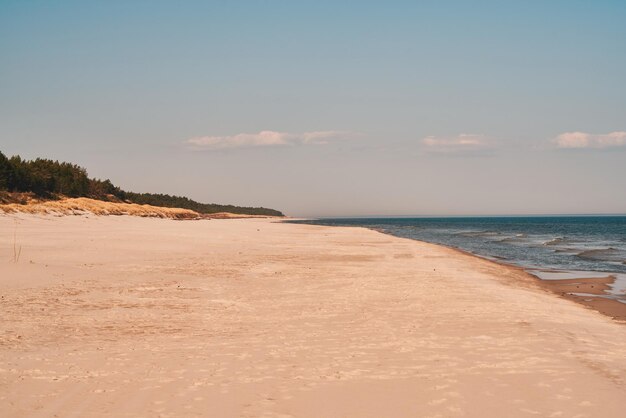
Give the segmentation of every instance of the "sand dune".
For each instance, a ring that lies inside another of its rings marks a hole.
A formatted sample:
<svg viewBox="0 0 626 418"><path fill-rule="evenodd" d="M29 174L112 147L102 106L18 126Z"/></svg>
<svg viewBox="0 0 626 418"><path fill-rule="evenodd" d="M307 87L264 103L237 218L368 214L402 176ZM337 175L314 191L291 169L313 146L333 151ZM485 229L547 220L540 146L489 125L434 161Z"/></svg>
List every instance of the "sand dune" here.
<svg viewBox="0 0 626 418"><path fill-rule="evenodd" d="M0 216L0 416L15 417L87 416L218 417L622 417L626 406L626 327L598 313L544 291L525 273L438 246L396 238L365 229L286 224L262 219L187 222L137 217L52 216L22 215ZM21 248L19 262L13 262L15 246Z"/></svg>
<svg viewBox="0 0 626 418"><path fill-rule="evenodd" d="M178 219L191 219L198 218L202 215L194 211L180 208L170 208L119 202L111 202L85 198L65 198L60 200L52 200L32 201L27 204L19 204L15 203L5 204L0 204L0 213L11 214L23 213L36 214L69 215L82 215L86 214L103 215L129 215L133 216L167 218Z"/></svg>
<svg viewBox="0 0 626 418"><path fill-rule="evenodd" d="M128 215L133 216L178 219L230 219L253 218L276 218L271 216L259 215L238 214L226 212L222 212L207 214L202 214L192 210L180 208L172 208L121 202L114 202L98 200L87 198L65 198L58 200L32 200L26 204L10 203L0 204L0 214L37 214L62 216L67 215Z"/></svg>

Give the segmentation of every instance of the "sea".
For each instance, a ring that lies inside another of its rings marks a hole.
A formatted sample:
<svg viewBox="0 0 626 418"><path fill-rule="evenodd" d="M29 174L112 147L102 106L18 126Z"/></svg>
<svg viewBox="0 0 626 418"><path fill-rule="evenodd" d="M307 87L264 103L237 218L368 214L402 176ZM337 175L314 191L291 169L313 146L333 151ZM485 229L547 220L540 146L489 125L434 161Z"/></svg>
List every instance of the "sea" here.
<svg viewBox="0 0 626 418"><path fill-rule="evenodd" d="M608 297L617 296L621 299L626 292L626 216L529 216L525 217L444 217L388 218L328 218L300 221L320 225L365 227L395 236L434 243L460 249L488 259L521 267L538 277L545 280L576 278L606 277L610 275L617 277Z"/></svg>

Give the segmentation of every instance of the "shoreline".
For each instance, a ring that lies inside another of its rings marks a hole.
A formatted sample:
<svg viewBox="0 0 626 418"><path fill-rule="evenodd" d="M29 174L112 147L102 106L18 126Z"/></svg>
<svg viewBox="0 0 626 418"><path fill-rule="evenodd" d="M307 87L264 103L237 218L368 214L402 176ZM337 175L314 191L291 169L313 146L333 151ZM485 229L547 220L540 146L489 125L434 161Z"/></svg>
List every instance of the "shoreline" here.
<svg viewBox="0 0 626 418"><path fill-rule="evenodd" d="M606 316L549 294L527 273L439 245L391 236L367 229L292 224L273 219L241 219L182 222L167 219L124 216L21 216L0 217L0 414L4 416L205 416L238 417L277 416L311 418L448 416L453 417L599 416L620 418L626 405L626 328ZM15 243L22 248L19 263L7 261Z"/></svg>
<svg viewBox="0 0 626 418"><path fill-rule="evenodd" d="M484 256L454 246L417 239L396 236L379 228L358 225L339 225L335 227L358 228L363 228L400 239L406 239L431 245L440 246L467 256L474 257L501 266L515 270L523 274L536 283L539 287L556 296L576 303L607 316L618 323L626 325L626 293L622 299L624 303L619 301L606 292L612 289L611 285L615 283L617 273L605 272L592 272L607 276L603 277L586 277L581 271L581 277L576 277L565 279L543 279L537 274L533 274L532 271L540 271L550 273L568 273L573 271L554 269L546 269L534 267L525 267L515 264L506 262L493 256ZM579 286L575 289L567 286ZM284 220L288 224L292 220ZM320 225L312 222L311 225Z"/></svg>
<svg viewBox="0 0 626 418"><path fill-rule="evenodd" d="M543 279L528 270L538 270L534 268L528 268L483 256L458 248L441 244L422 241L429 244L441 246L460 253L518 271L532 280L541 288L556 296L579 304L609 317L618 323L626 325L626 304L612 298L604 292L611 289L611 285L615 283L616 277L609 272L596 272L608 275L604 277L577 277L569 279ZM546 272L567 272L562 270L551 269L545 269ZM575 293L586 293L586 295L579 295ZM568 287L577 285L576 289Z"/></svg>

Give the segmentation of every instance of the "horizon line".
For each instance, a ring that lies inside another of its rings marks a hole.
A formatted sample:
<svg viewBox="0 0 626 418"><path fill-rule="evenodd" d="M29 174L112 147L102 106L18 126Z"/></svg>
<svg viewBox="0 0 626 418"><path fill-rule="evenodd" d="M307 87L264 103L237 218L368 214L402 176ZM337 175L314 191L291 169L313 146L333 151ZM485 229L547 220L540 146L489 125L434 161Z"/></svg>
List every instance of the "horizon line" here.
<svg viewBox="0 0 626 418"><path fill-rule="evenodd" d="M372 219L395 218L468 218L491 217L498 217L502 218L511 217L608 217L612 216L619 217L626 217L626 212L622 213L580 213L534 214L481 214L443 215L358 215L336 216L312 216L308 217L296 216L293 218L336 219Z"/></svg>

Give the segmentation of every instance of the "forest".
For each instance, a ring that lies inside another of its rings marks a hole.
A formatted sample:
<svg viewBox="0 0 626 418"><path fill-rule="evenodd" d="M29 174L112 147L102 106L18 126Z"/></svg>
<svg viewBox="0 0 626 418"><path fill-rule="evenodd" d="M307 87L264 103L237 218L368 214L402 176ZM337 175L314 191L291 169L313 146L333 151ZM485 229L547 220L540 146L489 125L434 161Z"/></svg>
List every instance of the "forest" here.
<svg viewBox="0 0 626 418"><path fill-rule="evenodd" d="M176 196L166 194L140 193L125 191L114 185L109 179L103 180L90 178L86 169L75 164L40 158L32 160L26 160L18 156L7 157L0 150L0 191L31 193L42 199L57 199L63 197L85 197L101 200L117 200L126 202L164 207L172 207L189 209L206 214L222 212L251 215L284 216L282 212L272 209L260 207L244 207L228 205L199 203L186 197Z"/></svg>

